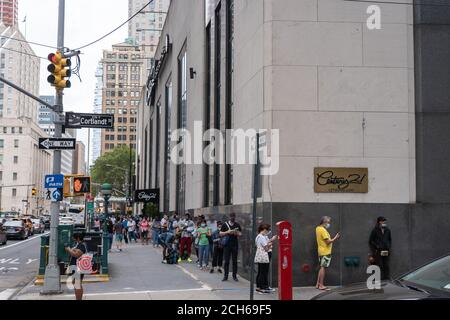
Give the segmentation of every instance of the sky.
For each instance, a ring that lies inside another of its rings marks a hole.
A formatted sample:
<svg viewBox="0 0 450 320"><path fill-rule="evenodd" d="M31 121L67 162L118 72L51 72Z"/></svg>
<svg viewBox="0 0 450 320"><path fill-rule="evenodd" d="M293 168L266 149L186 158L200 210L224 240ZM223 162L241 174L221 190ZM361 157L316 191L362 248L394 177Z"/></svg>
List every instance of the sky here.
<svg viewBox="0 0 450 320"><path fill-rule="evenodd" d="M65 43L66 47L74 49L99 38L114 29L128 19L128 0L66 0ZM128 30L126 25L110 36L95 44L82 50L81 61L81 83L76 76L71 76L72 88L64 90L64 111L93 113L94 92L96 81L95 72L104 49L110 49L113 44L123 42L127 36ZM19 0L19 28L29 41L55 46L57 41L58 0ZM55 91L47 82L48 73L47 67L50 62L42 60L40 82L40 95L54 95ZM38 56L47 57L52 50L44 47L31 45ZM77 131L77 138L84 142L87 151L88 143L88 129L82 129ZM22 22L26 15L26 23Z"/></svg>

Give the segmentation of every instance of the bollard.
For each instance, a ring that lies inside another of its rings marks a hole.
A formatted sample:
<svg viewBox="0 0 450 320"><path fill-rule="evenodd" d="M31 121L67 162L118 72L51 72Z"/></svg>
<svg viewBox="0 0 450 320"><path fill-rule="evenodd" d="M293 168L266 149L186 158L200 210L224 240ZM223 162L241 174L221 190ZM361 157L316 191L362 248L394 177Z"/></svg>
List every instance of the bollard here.
<svg viewBox="0 0 450 320"><path fill-rule="evenodd" d="M293 300L292 275L292 226L289 222L285 221L281 221L276 224L278 229L279 242L278 243L278 284L279 300Z"/></svg>

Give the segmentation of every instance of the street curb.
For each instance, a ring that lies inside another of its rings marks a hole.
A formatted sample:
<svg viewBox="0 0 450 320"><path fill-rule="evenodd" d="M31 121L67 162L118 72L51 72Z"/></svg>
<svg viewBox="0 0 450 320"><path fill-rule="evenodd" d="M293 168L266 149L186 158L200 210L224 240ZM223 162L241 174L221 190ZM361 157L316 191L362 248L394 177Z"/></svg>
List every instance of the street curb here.
<svg viewBox="0 0 450 320"><path fill-rule="evenodd" d="M91 275L85 276L84 280L83 278L83 283L100 283L109 282L111 279L109 275L105 274L106 275ZM34 285L39 286L45 285L44 284L44 276L40 275L36 277L36 279L32 281L34 281ZM60 284L61 283L66 283L67 279L67 276L61 276Z"/></svg>

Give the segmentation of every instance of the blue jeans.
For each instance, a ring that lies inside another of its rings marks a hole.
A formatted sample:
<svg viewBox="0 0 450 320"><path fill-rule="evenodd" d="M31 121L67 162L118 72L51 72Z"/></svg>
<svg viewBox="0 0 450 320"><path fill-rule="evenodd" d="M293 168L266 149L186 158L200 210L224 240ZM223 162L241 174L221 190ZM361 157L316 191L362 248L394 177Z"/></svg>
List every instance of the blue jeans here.
<svg viewBox="0 0 450 320"><path fill-rule="evenodd" d="M128 231L128 234L130 242L130 244L132 240L136 241L137 243L137 239L135 231Z"/></svg>
<svg viewBox="0 0 450 320"><path fill-rule="evenodd" d="M160 230L156 230L152 229L152 239L153 245L159 245L159 240Z"/></svg>
<svg viewBox="0 0 450 320"><path fill-rule="evenodd" d="M209 244L205 245L199 245L199 261L200 265L204 267L208 266L209 260Z"/></svg>

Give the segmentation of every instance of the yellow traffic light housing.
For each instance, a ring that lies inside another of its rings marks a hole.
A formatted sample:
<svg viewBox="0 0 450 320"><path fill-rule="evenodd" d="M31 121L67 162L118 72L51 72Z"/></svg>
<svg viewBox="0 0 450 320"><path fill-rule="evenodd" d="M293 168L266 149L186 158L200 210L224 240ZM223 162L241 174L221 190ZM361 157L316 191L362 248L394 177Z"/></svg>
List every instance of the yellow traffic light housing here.
<svg viewBox="0 0 450 320"><path fill-rule="evenodd" d="M34 188L32 190L32 196L36 196L37 194L37 190L38 189Z"/></svg>
<svg viewBox="0 0 450 320"><path fill-rule="evenodd" d="M47 69L51 74L47 79L50 84L58 89L71 88L71 83L68 79L71 75L71 69L70 71L71 64L71 60L63 57L61 53L58 51L54 54L49 54L48 59L51 63Z"/></svg>

